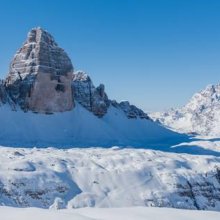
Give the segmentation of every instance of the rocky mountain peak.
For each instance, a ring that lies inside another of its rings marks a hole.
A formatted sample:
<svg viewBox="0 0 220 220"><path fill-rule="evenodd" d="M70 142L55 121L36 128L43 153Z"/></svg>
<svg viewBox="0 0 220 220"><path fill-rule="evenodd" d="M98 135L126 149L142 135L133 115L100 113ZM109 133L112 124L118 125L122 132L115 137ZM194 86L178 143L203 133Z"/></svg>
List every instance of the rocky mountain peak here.
<svg viewBox="0 0 220 220"><path fill-rule="evenodd" d="M11 63L9 73L6 79L6 88L12 100L24 110L30 110L38 112L44 112L48 113L72 110L73 106L72 89L71 85L73 70L73 66L70 59L64 50L58 46L53 37L46 31L41 28L33 28L28 34L27 39L21 48L16 53Z"/></svg>
<svg viewBox="0 0 220 220"><path fill-rule="evenodd" d="M172 109L164 112L160 112L149 114L153 119L157 120L163 124L176 131L180 132L197 134L214 137L219 137L220 133L220 101L220 84L215 85L209 85L204 89L199 92L195 93L186 105L181 108L177 109Z"/></svg>
<svg viewBox="0 0 220 220"><path fill-rule="evenodd" d="M143 119L149 119L148 115L146 114L140 109L128 102L124 102L118 103L109 99L105 91L105 87L102 83L99 86L95 87L89 75L82 71L74 71L72 63L66 52L61 48L58 45L51 34L39 27L33 29L28 33L26 41L16 53L10 65L9 72L5 80L0 81L0 105L8 103L14 111L19 107L24 111L31 111L37 113L42 113L51 114L57 112L69 111L73 109L76 102L96 116L100 118L107 114L110 107L113 107L124 113L127 118L132 119L140 118Z"/></svg>
<svg viewBox="0 0 220 220"><path fill-rule="evenodd" d="M210 107L217 104L218 105L220 105L220 85L218 84L216 85L209 85L204 89L201 91L194 94L190 100L184 107L184 108L189 110L190 111L198 111L198 110L202 111L209 107Z"/></svg>
<svg viewBox="0 0 220 220"><path fill-rule="evenodd" d="M48 45L50 45L54 47L54 46L58 46L53 37L50 33L40 27L36 27L38 28L33 28L28 34L27 39L25 43L27 44L32 43L44 43Z"/></svg>

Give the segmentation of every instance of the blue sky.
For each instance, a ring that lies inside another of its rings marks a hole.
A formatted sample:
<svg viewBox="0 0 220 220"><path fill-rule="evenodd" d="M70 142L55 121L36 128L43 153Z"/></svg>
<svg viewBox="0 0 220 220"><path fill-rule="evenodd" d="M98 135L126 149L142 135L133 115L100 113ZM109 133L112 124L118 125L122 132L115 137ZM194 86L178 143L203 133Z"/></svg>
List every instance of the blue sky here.
<svg viewBox="0 0 220 220"><path fill-rule="evenodd" d="M55 38L59 45L65 49L71 58L75 69L85 70L92 78L95 84L104 83L110 98L118 100L127 100L146 110L161 110L171 107L176 107L184 105L194 92L202 89L208 84L220 83L220 1L214 0L39 0L35 1L25 0L0 0L0 25L1 29L0 40L0 74L2 78L7 74L9 64L15 52L23 43L29 30L33 27L40 26L49 31Z"/></svg>

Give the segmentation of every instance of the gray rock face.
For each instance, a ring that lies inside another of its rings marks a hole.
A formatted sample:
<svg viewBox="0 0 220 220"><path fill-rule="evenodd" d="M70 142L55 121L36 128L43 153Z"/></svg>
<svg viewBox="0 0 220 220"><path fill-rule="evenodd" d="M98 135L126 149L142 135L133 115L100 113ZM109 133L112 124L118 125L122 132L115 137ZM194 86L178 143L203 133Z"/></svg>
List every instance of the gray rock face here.
<svg viewBox="0 0 220 220"><path fill-rule="evenodd" d="M94 113L96 116L101 117L107 113L107 110L110 104L110 100L108 98L107 94L105 93L105 89L103 84L101 84L97 87L94 86L91 79L90 78L86 73L79 71L73 75L73 80L72 85L74 93L74 99L84 107L88 110Z"/></svg>
<svg viewBox="0 0 220 220"><path fill-rule="evenodd" d="M110 100L105 92L105 89L103 84L101 84L97 87L94 86L92 80L85 72L79 71L73 74L73 80L72 85L74 93L74 100L75 100L88 110L94 113L95 115L99 117L103 117L107 112L109 107L112 106L121 109L126 115L129 119L134 119L138 118L145 119L150 119L146 113L145 113L140 109L126 101L119 103L115 101Z"/></svg>
<svg viewBox="0 0 220 220"><path fill-rule="evenodd" d="M4 85L4 81L2 80L0 80L0 105L7 103L8 99L7 101L7 93Z"/></svg>
<svg viewBox="0 0 220 220"><path fill-rule="evenodd" d="M12 100L24 110L29 110L37 112L47 113L67 111L73 109L73 101L71 84L73 69L71 61L63 49L58 46L51 35L47 32L40 28L34 28L29 33L27 39L24 44L15 55L13 61L11 62L9 74L6 79L6 88L8 93Z"/></svg>
<svg viewBox="0 0 220 220"><path fill-rule="evenodd" d="M5 104L9 104L9 105L13 111L17 109L16 108L15 104L11 99L8 94L5 86L5 82L4 80L0 80L0 106L4 105Z"/></svg>
<svg viewBox="0 0 220 220"><path fill-rule="evenodd" d="M123 101L119 103L115 102L117 101L113 101L111 102L114 107L119 108L124 112L129 119L134 119L138 118L145 119L150 119L149 116L140 109L133 105L129 105L131 104L127 101Z"/></svg>

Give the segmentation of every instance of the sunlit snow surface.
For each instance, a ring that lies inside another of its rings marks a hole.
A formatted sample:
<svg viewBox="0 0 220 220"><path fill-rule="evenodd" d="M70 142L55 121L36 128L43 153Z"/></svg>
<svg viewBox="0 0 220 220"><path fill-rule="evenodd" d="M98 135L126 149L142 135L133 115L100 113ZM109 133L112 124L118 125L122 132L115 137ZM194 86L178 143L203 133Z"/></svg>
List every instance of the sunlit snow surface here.
<svg viewBox="0 0 220 220"><path fill-rule="evenodd" d="M130 220L184 220L220 220L220 212L201 211L183 210L172 209L162 208L146 208L142 207L130 208L112 208L106 209L88 208L73 210L47 210L32 208L23 209L4 207L0 207L0 213L1 219L8 220L55 220L125 220L123 219Z"/></svg>
<svg viewBox="0 0 220 220"><path fill-rule="evenodd" d="M48 114L40 114L29 112L24 112L20 110L13 111L6 105L0 107L0 145L7 146L15 146L32 147L36 146L41 147L46 147L51 146L61 148L71 148L75 146L84 147L98 146L105 147L109 147L114 145L140 147L146 144L150 147L155 146L157 147L161 145L166 146L170 146L170 144L176 144L187 139L186 135L176 133L165 128L150 120L142 119L128 119L121 109L110 107L107 114L103 118L99 118L78 104L72 111L47 115Z"/></svg>
<svg viewBox="0 0 220 220"><path fill-rule="evenodd" d="M24 207L61 208L104 207L156 206L195 209L220 210L220 158L218 154L220 150L220 146L219 142L203 141L196 142L192 142L192 146L185 144L179 148L184 149L190 148L189 152L191 152L193 147L198 145L200 149L205 149L200 156L200 151L195 155L183 153L170 153L157 150L125 148L114 147L110 148L62 149L48 148L44 149L36 148L20 148L0 147L0 204L9 206ZM206 151L210 155L203 155Z"/></svg>
<svg viewBox="0 0 220 220"><path fill-rule="evenodd" d="M165 214L155 209L133 208L128 210L124 207L165 207L187 209L211 210L220 211L220 139L205 139L201 137L194 138L173 132L149 120L133 119L127 119L122 111L115 108L110 108L107 115L102 118L98 118L78 105L73 111L48 115L9 111L6 105L0 108L0 117L1 121L0 132L0 168L0 205L15 207L34 207L51 209L51 211L31 209L15 209L0 207L0 217L6 215L5 219L13 220L13 216L23 215L27 212L27 219L31 212L43 217L49 215L47 219L51 218L55 219L62 215L62 219L108 219L115 214L114 219L124 219L123 215L126 215L126 219L145 219L155 211L160 217ZM169 212L187 213L189 211L169 211ZM96 209L79 209L77 208L93 207ZM53 209L69 209L58 212ZM197 216L196 212L192 215L192 219ZM161 209L168 215L166 209ZM95 208L109 208L100 210ZM120 208L115 211L111 208ZM203 215L212 215L211 212Z"/></svg>

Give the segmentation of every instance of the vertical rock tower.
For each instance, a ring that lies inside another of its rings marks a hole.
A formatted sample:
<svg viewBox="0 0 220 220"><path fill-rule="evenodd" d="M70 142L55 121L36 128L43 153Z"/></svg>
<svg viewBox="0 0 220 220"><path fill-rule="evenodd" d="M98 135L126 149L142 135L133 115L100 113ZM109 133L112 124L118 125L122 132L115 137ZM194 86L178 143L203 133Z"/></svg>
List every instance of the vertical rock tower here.
<svg viewBox="0 0 220 220"><path fill-rule="evenodd" d="M70 59L64 50L58 46L53 37L46 31L41 28L33 28L28 34L27 40L25 42L15 55L10 66L10 70L5 82L6 89L11 99L25 111L31 110L32 111L42 113L48 113L68 111L74 107L73 94L71 85L73 74L73 66Z"/></svg>

